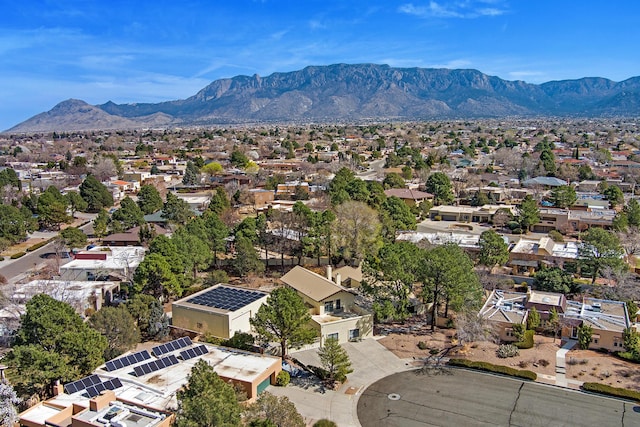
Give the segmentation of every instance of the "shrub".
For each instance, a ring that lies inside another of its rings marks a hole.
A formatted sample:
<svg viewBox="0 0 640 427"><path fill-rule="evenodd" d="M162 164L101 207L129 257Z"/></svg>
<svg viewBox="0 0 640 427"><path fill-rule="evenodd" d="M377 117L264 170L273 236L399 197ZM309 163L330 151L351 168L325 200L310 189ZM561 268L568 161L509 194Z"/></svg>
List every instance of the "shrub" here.
<svg viewBox="0 0 640 427"><path fill-rule="evenodd" d="M428 348L427 344L423 341L419 341L417 345L417 347L421 350L426 350Z"/></svg>
<svg viewBox="0 0 640 427"><path fill-rule="evenodd" d="M276 380L276 385L282 387L283 387L287 386L290 382L290 374L286 371L283 370L277 375Z"/></svg>
<svg viewBox="0 0 640 427"><path fill-rule="evenodd" d="M17 259L25 255L27 253L25 252L17 252L19 253L15 253L10 256L11 259Z"/></svg>
<svg viewBox="0 0 640 427"><path fill-rule="evenodd" d="M323 419L319 420L313 424L313 427L337 427L337 424L334 422L327 419Z"/></svg>
<svg viewBox="0 0 640 427"><path fill-rule="evenodd" d="M518 221L510 221L507 223L507 227L511 230L516 230L514 229L520 228L520 225Z"/></svg>
<svg viewBox="0 0 640 427"><path fill-rule="evenodd" d="M535 331L531 330L527 330L524 334L523 340L514 344L518 349L529 349L533 347L534 345L534 337Z"/></svg>
<svg viewBox="0 0 640 427"><path fill-rule="evenodd" d="M545 367L549 365L551 363L547 360L545 359L541 359L537 362L543 367Z"/></svg>
<svg viewBox="0 0 640 427"><path fill-rule="evenodd" d="M499 358L503 358L514 357L518 355L519 351L517 347L511 344L502 344L497 348L496 353Z"/></svg>
<svg viewBox="0 0 640 427"><path fill-rule="evenodd" d="M40 242L33 245L26 249L26 252L29 252L34 251L44 246L50 242L47 240L44 241Z"/></svg>
<svg viewBox="0 0 640 427"><path fill-rule="evenodd" d="M630 352L627 351L623 352L619 352L615 353L616 356L627 361L629 361L635 363L640 363L640 359L638 354L634 352Z"/></svg>
<svg viewBox="0 0 640 427"><path fill-rule="evenodd" d="M529 364L529 362L524 360L521 360L518 364L519 367L525 369L523 368L527 368Z"/></svg>
<svg viewBox="0 0 640 427"><path fill-rule="evenodd" d="M626 389L622 388L618 388L603 384L599 383L585 382L582 386L583 390L607 395L629 399L635 400L636 401L640 400L640 392L633 390Z"/></svg>
<svg viewBox="0 0 640 427"><path fill-rule="evenodd" d="M564 242L564 238L562 234L559 231L555 230L551 230L550 232L549 230L548 236L555 242L560 243Z"/></svg>
<svg viewBox="0 0 640 427"><path fill-rule="evenodd" d="M253 350L255 340L254 336L249 333L240 332L236 332L231 338L227 340L223 340L220 344L223 346L249 351Z"/></svg>
<svg viewBox="0 0 640 427"><path fill-rule="evenodd" d="M448 363L449 365L469 368L484 371L497 373L534 381L537 379L537 373L527 370L521 370L505 366L495 365L485 362L479 362L462 359L450 359Z"/></svg>

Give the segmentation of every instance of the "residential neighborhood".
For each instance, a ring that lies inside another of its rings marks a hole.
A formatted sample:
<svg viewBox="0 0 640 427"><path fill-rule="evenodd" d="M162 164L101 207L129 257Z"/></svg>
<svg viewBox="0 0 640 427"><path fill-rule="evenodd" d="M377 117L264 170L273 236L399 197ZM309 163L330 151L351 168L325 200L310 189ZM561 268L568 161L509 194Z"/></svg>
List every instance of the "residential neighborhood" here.
<svg viewBox="0 0 640 427"><path fill-rule="evenodd" d="M0 135L1 186L0 227L0 372L22 399L16 425L33 426L182 425L200 377L232 400L233 415L247 424L263 418L268 399L287 399L293 418L308 426L327 418L341 425L361 425L359 400L374 383L409 370L442 370L476 362L492 370L567 389L640 394L634 371L640 360L638 261L640 242L640 203L636 196L640 167L640 131L636 122L619 120L529 119L345 125L236 126L208 128ZM315 409L307 402L316 398L332 408Z"/></svg>

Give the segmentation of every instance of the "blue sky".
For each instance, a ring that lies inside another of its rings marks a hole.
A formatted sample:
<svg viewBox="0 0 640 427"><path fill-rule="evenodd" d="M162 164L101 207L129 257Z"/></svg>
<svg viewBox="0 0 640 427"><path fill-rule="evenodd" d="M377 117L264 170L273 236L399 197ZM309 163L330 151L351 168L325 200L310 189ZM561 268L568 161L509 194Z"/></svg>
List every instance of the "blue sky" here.
<svg viewBox="0 0 640 427"><path fill-rule="evenodd" d="M596 76L620 81L640 74L640 24L640 3L636 0L603 1L587 0L487 0L432 1L356 0L229 0L153 0L0 0L0 129L6 129L71 97L94 104L159 101L186 98L218 78L298 70L309 65L327 65L337 63L383 63L398 67L471 68L509 80L523 80L531 83Z"/></svg>

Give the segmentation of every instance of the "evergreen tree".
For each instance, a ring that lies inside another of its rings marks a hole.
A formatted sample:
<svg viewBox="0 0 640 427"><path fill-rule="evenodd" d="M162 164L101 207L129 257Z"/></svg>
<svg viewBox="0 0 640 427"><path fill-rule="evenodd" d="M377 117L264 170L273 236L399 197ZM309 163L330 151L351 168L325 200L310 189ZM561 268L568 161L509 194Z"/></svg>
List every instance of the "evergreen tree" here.
<svg viewBox="0 0 640 427"><path fill-rule="evenodd" d="M95 176L89 175L82 183L79 188L81 197L87 202L89 212L97 212L101 209L113 206L113 196L105 186L97 180Z"/></svg>
<svg viewBox="0 0 640 427"><path fill-rule="evenodd" d="M192 369L185 387L177 392L178 408L175 423L175 427L228 427L241 426L241 408L238 404L233 386L224 382L207 362L203 360L199 360Z"/></svg>
<svg viewBox="0 0 640 427"><path fill-rule="evenodd" d="M337 339L331 338L325 339L325 341L323 346L317 352L323 367L329 372L329 379L343 382L347 379L347 374L352 372L350 359L346 351L339 343Z"/></svg>
<svg viewBox="0 0 640 427"><path fill-rule="evenodd" d="M537 203L531 195L526 195L521 204L517 209L517 218L523 230L529 231L532 226L540 222L540 212Z"/></svg>
<svg viewBox="0 0 640 427"><path fill-rule="evenodd" d="M452 188L451 182L448 176L442 172L435 172L428 177L425 185L426 187L426 191L434 195L434 205L444 205L451 204L455 199Z"/></svg>
<svg viewBox="0 0 640 427"><path fill-rule="evenodd" d="M199 169L192 161L188 161L182 183L185 185L190 186L197 185L199 182Z"/></svg>
<svg viewBox="0 0 640 427"><path fill-rule="evenodd" d="M33 297L26 305L26 312L21 318L21 325L16 334L12 351L9 356L9 362L15 369L15 377L11 380L21 392L30 395L36 393L42 396L47 396L51 394L54 381L70 382L90 373L104 361L103 354L107 346L106 339L84 322L71 306L63 302L58 301L47 295L40 294Z"/></svg>
<svg viewBox="0 0 640 427"><path fill-rule="evenodd" d="M509 254L508 245L501 236L493 230L487 230L480 235L479 244L480 249L479 260L481 264L491 268L497 265L505 265L509 258Z"/></svg>
<svg viewBox="0 0 640 427"><path fill-rule="evenodd" d="M105 359L109 360L118 356L129 350L140 342L140 334L133 318L125 306L120 306L116 307L103 307L89 318L89 324L103 336L107 339L108 346L104 354Z"/></svg>
<svg viewBox="0 0 640 427"><path fill-rule="evenodd" d="M296 348L306 344L312 343L317 335L316 331L310 328L309 324L311 317L303 300L292 288L284 287L275 290L271 293L266 303L260 307L250 322L257 334L266 341L276 341L280 342L282 358L286 357L288 348L292 347Z"/></svg>
<svg viewBox="0 0 640 427"><path fill-rule="evenodd" d="M154 186L150 185L142 185L138 194L138 198L137 203L142 212L146 215L154 213L161 209L163 204L162 198L159 192Z"/></svg>

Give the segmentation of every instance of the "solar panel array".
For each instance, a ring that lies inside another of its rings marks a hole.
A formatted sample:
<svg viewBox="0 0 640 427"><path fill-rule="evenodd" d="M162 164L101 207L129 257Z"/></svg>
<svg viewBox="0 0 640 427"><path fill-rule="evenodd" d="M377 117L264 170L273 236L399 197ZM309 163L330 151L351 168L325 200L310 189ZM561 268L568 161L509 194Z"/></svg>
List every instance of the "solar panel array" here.
<svg viewBox="0 0 640 427"><path fill-rule="evenodd" d="M186 301L193 304L201 305L224 310L235 311L265 296L265 293L261 292L237 288L226 287L220 286L198 295Z"/></svg>
<svg viewBox="0 0 640 427"><path fill-rule="evenodd" d="M180 355L183 360L188 360L198 356L206 354L209 352L207 346L205 345L199 345L199 346L185 350L180 352Z"/></svg>
<svg viewBox="0 0 640 427"><path fill-rule="evenodd" d="M151 356L147 350L142 350L144 351L137 352L130 355L126 356L106 362L106 370L110 372L134 364L147 360L151 358Z"/></svg>
<svg viewBox="0 0 640 427"><path fill-rule="evenodd" d="M188 346L192 344L191 338L187 337L182 337L182 338L157 346L153 347L152 351L156 356L160 356Z"/></svg>
<svg viewBox="0 0 640 427"><path fill-rule="evenodd" d="M107 381L96 384L87 388L86 391L89 397L92 398L99 395L102 391L107 390L114 390L123 386L119 378L115 378Z"/></svg>
<svg viewBox="0 0 640 427"><path fill-rule="evenodd" d="M81 379L64 385L64 389L67 394L72 394L84 390L101 382L100 378L96 375L91 375Z"/></svg>
<svg viewBox="0 0 640 427"><path fill-rule="evenodd" d="M169 355L169 356L135 367L134 370L135 375L139 377L144 375L179 363L178 359L173 355Z"/></svg>

